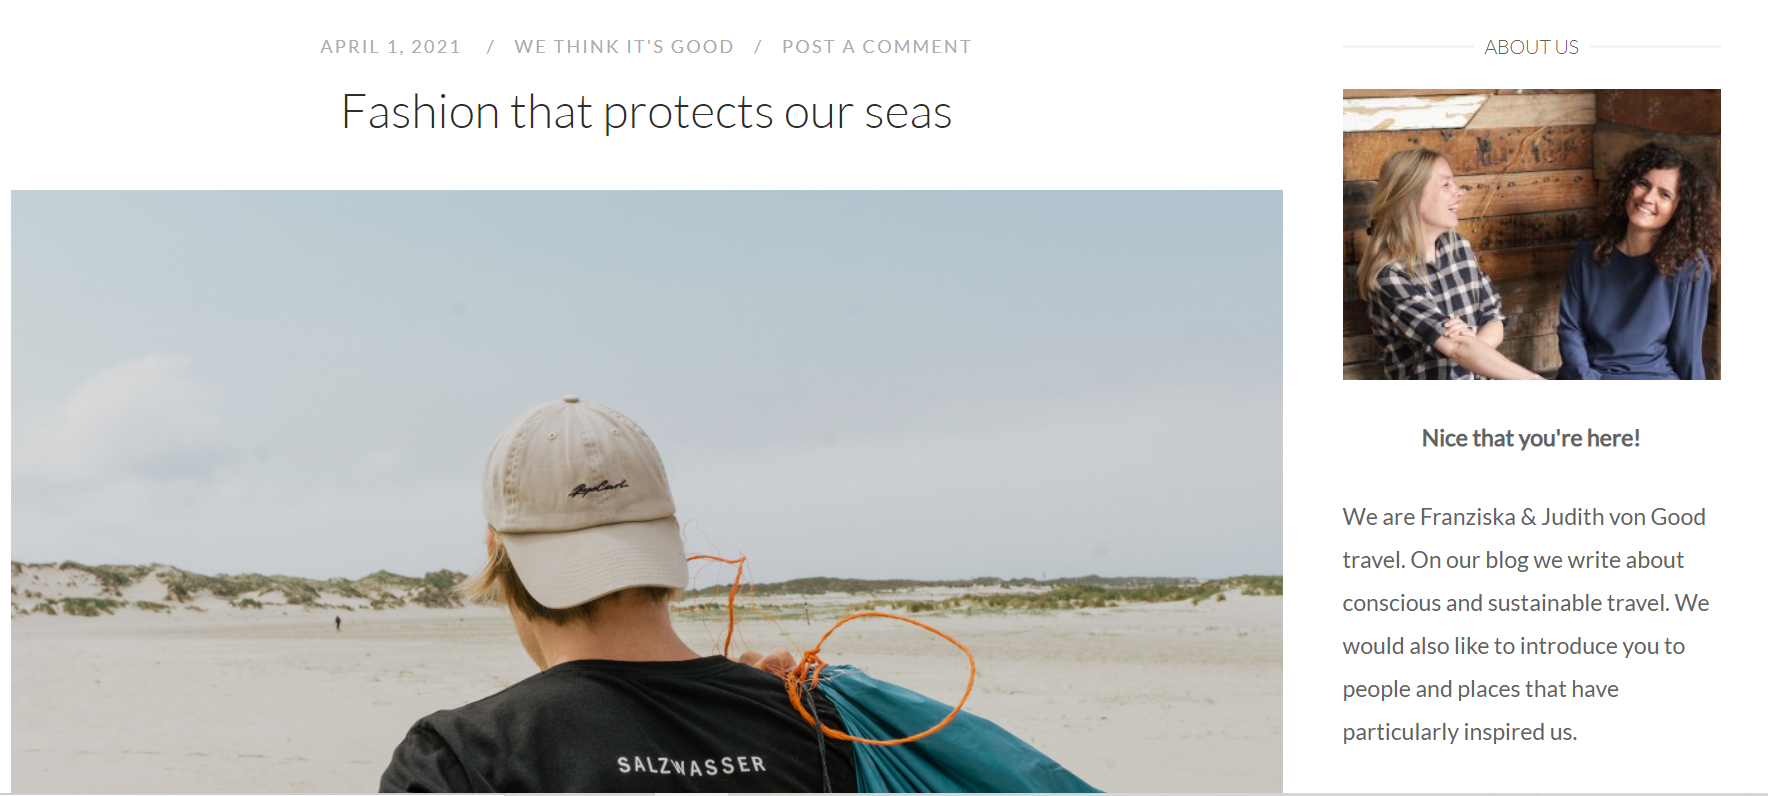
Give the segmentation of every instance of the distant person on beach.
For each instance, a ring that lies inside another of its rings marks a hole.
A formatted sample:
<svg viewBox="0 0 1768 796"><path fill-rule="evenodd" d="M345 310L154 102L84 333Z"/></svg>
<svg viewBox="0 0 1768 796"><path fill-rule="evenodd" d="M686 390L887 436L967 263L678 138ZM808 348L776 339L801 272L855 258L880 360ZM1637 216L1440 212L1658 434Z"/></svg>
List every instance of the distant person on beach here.
<svg viewBox="0 0 1768 796"><path fill-rule="evenodd" d="M793 709L779 674L795 664L787 650L738 659L698 655L675 634L667 603L688 584L686 557L663 464L651 440L634 422L608 407L567 397L528 410L503 430L486 461L482 489L488 563L462 587L474 600L506 603L523 647L542 671L496 694L459 708L436 712L418 721L396 749L379 785L382 792L771 791L856 791L852 744L825 737ZM814 711L826 727L845 728L827 699L816 699Z"/></svg>
<svg viewBox="0 0 1768 796"><path fill-rule="evenodd" d="M339 616L335 616L334 619L337 631L341 633L341 615Z"/></svg>

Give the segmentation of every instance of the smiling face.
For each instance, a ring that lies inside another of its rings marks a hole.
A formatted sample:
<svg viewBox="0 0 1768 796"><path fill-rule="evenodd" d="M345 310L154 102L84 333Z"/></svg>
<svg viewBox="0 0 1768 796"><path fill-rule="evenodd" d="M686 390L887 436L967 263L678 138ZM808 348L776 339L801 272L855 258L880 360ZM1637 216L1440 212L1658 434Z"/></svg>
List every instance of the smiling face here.
<svg viewBox="0 0 1768 796"><path fill-rule="evenodd" d="M1458 210L1463 191L1455 181L1452 169L1446 159L1439 158L1435 161L1430 181L1421 192L1418 210L1426 240L1432 242L1444 232L1454 229L1459 221Z"/></svg>
<svg viewBox="0 0 1768 796"><path fill-rule="evenodd" d="M1680 170L1672 168L1649 170L1635 181L1629 190L1626 210L1629 227L1636 230L1651 232L1661 231L1672 219L1677 205L1680 182Z"/></svg>

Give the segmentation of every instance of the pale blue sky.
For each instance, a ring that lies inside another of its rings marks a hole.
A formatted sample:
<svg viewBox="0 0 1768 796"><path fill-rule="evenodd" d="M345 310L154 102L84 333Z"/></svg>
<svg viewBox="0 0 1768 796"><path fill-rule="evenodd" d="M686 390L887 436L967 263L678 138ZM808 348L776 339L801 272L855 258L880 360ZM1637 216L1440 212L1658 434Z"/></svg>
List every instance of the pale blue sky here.
<svg viewBox="0 0 1768 796"><path fill-rule="evenodd" d="M691 551L748 554L761 581L816 575L911 578L1279 573L1280 569L1280 196L1277 192L528 193L20 193L12 194L13 560L172 564L202 572L261 572L321 577L474 568L483 557L478 475L498 430L528 407L572 392L621 410L649 431L664 457Z"/></svg>

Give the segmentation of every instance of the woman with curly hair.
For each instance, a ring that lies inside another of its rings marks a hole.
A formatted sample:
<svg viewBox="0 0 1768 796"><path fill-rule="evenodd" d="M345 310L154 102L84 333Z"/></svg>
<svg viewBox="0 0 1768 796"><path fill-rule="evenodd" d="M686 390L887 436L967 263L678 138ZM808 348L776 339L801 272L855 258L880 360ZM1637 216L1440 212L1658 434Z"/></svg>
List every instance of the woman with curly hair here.
<svg viewBox="0 0 1768 796"><path fill-rule="evenodd" d="M1652 143L1630 152L1622 161L1600 202L1593 236L1577 246L1562 285L1559 331L1562 379L1705 379L1702 346L1711 286L1719 251L1719 205L1717 188L1698 164L1670 147Z"/></svg>
<svg viewBox="0 0 1768 796"><path fill-rule="evenodd" d="M1448 161L1435 151L1418 148L1393 153L1383 164L1370 210L1369 241L1356 274L1360 295L1368 301L1368 313L1373 332L1383 348L1382 365L1389 379L1540 379L1538 375L1509 360L1497 348L1505 335L1500 295L1479 266L1470 242L1455 232L1462 193Z"/></svg>

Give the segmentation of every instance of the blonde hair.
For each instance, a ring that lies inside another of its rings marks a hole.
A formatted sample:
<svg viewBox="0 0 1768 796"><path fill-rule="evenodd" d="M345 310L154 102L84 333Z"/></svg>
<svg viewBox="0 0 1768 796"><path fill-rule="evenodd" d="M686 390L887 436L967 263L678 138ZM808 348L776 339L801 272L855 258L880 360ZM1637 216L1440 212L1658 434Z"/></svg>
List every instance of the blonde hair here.
<svg viewBox="0 0 1768 796"><path fill-rule="evenodd" d="M1443 157L1434 150L1421 147L1394 153L1387 158L1380 171L1379 183L1370 207L1369 241L1358 267L1356 278L1360 296L1366 300L1375 288L1377 274L1388 265L1400 264L1409 276L1417 277L1419 273L1422 223L1418 209L1423 192L1432 179L1435 164Z"/></svg>
<svg viewBox="0 0 1768 796"><path fill-rule="evenodd" d="M550 608L539 603L525 588L506 550L501 535L492 530L495 539L490 559L479 571L456 586L457 592L470 601L483 605L511 604L530 619L541 619L560 625L576 622L592 623L599 612L624 594L635 593L649 601L666 605L680 597L681 590L658 586L641 586L618 591L578 605L560 609Z"/></svg>

